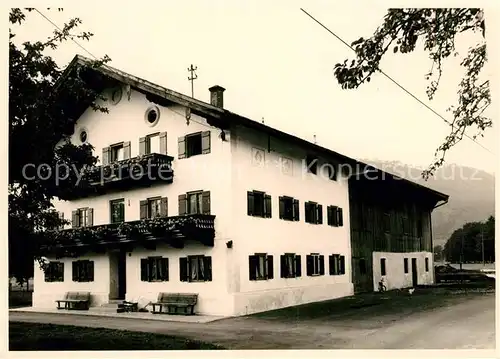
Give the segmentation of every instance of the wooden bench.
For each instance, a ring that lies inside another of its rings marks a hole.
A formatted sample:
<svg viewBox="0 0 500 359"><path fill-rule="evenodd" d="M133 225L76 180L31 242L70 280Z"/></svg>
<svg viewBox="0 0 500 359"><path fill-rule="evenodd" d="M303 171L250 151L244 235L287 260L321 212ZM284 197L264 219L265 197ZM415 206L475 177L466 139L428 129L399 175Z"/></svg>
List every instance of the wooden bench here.
<svg viewBox="0 0 500 359"><path fill-rule="evenodd" d="M78 310L89 310L90 304L90 292L66 292L64 299L56 300L57 304L57 309L64 309L69 310L73 309ZM62 303L64 303L64 307L61 307Z"/></svg>
<svg viewBox="0 0 500 359"><path fill-rule="evenodd" d="M183 309L182 314L189 315L194 315L194 307L197 302L198 294L192 293L162 293L160 292L156 303L151 303L152 307L152 314L180 314L178 310L181 308ZM166 312L161 310L166 307Z"/></svg>

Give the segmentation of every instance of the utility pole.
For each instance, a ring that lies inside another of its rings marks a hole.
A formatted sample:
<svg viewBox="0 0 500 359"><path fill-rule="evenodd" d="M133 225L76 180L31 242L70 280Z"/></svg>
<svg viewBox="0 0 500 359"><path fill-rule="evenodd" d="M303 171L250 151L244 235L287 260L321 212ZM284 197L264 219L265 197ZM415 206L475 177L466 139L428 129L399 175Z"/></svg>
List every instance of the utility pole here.
<svg viewBox="0 0 500 359"><path fill-rule="evenodd" d="M188 78L189 81L191 81L191 90L192 96L194 99L194 80L198 78L197 77L196 73L193 72L197 70L197 68L195 65L194 68L192 63L188 69L187 69L190 74L190 75Z"/></svg>
<svg viewBox="0 0 500 359"><path fill-rule="evenodd" d="M485 260L484 243L483 228L481 225L481 236L482 252L482 257L483 267L485 267Z"/></svg>

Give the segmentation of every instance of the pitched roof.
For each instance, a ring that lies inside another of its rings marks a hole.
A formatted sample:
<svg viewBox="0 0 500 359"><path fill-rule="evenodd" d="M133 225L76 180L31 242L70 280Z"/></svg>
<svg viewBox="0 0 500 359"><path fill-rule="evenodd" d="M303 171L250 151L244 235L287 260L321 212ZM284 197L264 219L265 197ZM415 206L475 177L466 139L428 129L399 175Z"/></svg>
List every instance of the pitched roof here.
<svg viewBox="0 0 500 359"><path fill-rule="evenodd" d="M381 170L372 165L367 164L339 153L259 122L250 119L227 110L185 95L158 85L125 72L110 66L104 64L97 67L91 66L95 61L80 55L76 55L66 69L60 80L56 84L56 88L60 81L64 83L64 78L71 72L81 67L91 68L109 79L126 84L138 91L144 93L151 100L158 102L164 101L177 104L191 108L192 112L201 116L205 117L210 125L224 129L228 129L231 124L235 124L254 129L265 133L271 136L292 142L310 151L319 155L323 155L328 158L332 157L343 163L361 167L367 170L379 172L391 178L399 179L414 187L417 190L422 191L434 198L437 202L442 200L447 201L449 196L430 188Z"/></svg>

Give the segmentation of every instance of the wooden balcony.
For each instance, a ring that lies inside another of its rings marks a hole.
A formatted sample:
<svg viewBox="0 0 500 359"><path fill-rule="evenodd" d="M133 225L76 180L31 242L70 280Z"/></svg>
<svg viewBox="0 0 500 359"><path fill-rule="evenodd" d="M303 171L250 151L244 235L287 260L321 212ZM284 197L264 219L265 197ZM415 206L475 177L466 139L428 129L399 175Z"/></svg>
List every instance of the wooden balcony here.
<svg viewBox="0 0 500 359"><path fill-rule="evenodd" d="M58 257L70 256L77 256L81 254L90 252L103 253L108 249L119 248L131 250L138 245L148 249L155 250L158 243L164 243L176 248L184 248L186 241L195 241L211 247L214 245L215 229L214 225L215 215L198 215L176 216L133 221L120 223L68 229L56 231L45 231L43 237L42 253L54 254Z"/></svg>
<svg viewBox="0 0 500 359"><path fill-rule="evenodd" d="M80 198L100 195L111 191L122 190L127 190L140 187L149 186L153 183L173 183L173 175L172 162L174 158L163 154L154 153L114 162L107 165L94 167L86 171L77 185L70 188L66 186L61 186L58 192L58 197L63 200L72 200Z"/></svg>

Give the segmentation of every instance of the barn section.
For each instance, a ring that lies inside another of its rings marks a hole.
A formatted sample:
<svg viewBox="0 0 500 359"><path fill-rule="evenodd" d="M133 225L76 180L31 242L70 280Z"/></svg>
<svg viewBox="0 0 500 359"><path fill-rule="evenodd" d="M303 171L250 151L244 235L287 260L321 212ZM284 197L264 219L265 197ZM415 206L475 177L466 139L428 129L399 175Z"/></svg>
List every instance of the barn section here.
<svg viewBox="0 0 500 359"><path fill-rule="evenodd" d="M350 177L349 184L350 229L353 282L355 293L377 290L377 284L382 276L389 282L388 289L431 283L434 279L433 272L432 250L433 246L431 220L431 216L433 209L444 204L449 200L447 195L366 165L364 172Z"/></svg>

